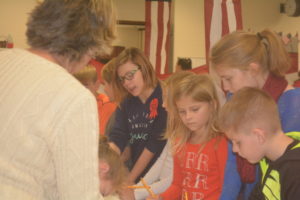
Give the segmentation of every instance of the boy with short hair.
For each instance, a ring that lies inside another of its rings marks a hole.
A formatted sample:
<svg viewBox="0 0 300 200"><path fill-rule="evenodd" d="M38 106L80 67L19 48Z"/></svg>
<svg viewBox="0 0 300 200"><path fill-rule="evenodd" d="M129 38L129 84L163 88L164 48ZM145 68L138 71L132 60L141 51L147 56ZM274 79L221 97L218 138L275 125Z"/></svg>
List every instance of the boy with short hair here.
<svg viewBox="0 0 300 200"><path fill-rule="evenodd" d="M76 79L80 82L88 89L89 89L94 96L97 97L98 94L97 93L97 73L95 67L90 65L88 65L84 67L84 68L77 72L73 74Z"/></svg>
<svg viewBox="0 0 300 200"><path fill-rule="evenodd" d="M110 132L115 120L114 121L115 115L115 111L117 106L115 102L114 101L114 95L112 83L113 81L113 75L115 68L115 57L105 64L101 71L101 77L103 86L103 90L104 90L107 96L107 99L103 99L103 104L106 106L102 106L105 108L105 112L104 110L102 116L107 122L106 121L106 126L104 131L105 135L109 135Z"/></svg>
<svg viewBox="0 0 300 200"><path fill-rule="evenodd" d="M286 135L282 130L281 124L278 111L276 104L272 98L260 89L245 87L233 95L232 99L227 102L220 111L218 122L219 127L233 143L233 151L246 159L251 163L256 163L260 162L262 176L256 187L252 193L249 199L253 199L257 200L262 199L285 199L292 200L299 199L300 195L300 145L299 141L294 140ZM297 131L295 134L299 134Z"/></svg>
<svg viewBox="0 0 300 200"><path fill-rule="evenodd" d="M88 89L93 93L97 100L99 118L100 134L103 135L105 134L107 125L110 118L116 108L116 104L105 94L98 94L97 92L98 88L97 79L97 74L96 69L93 65L88 65L80 71L74 74L74 77L78 80ZM108 95L112 96L110 93ZM103 70L106 67L104 66Z"/></svg>

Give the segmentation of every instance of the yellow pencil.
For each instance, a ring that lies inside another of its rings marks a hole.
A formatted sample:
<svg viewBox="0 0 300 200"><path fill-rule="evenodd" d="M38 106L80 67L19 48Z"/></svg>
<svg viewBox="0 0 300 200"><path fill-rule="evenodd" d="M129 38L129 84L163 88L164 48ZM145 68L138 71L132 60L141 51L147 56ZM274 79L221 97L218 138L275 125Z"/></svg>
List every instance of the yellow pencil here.
<svg viewBox="0 0 300 200"><path fill-rule="evenodd" d="M131 186L127 186L128 188L137 189L141 188L145 188L145 186L137 186L133 185Z"/></svg>
<svg viewBox="0 0 300 200"><path fill-rule="evenodd" d="M185 192L185 200L188 200L188 194L189 193Z"/></svg>
<svg viewBox="0 0 300 200"><path fill-rule="evenodd" d="M157 197L151 189L151 187L147 185L147 184L142 177L141 180L144 186L147 190L149 194L150 194L152 198L156 198Z"/></svg>
<svg viewBox="0 0 300 200"><path fill-rule="evenodd" d="M151 197L156 198L156 196L153 191L152 191L150 186L148 185L147 184L144 180L142 177L141 179L143 186L135 186L137 185L128 186L126 187L134 189L145 188L151 196Z"/></svg>

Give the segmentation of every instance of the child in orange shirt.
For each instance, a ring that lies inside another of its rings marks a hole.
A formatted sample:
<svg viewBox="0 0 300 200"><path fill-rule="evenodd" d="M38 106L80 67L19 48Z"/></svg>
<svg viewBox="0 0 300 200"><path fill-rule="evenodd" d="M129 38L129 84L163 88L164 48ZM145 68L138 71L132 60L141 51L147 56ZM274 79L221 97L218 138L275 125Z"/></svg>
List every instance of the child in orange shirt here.
<svg viewBox="0 0 300 200"><path fill-rule="evenodd" d="M114 111L116 107L115 103L111 102L108 96L104 94L98 94L97 91L97 85L98 87L97 80L97 73L95 67L93 66L88 65L80 71L74 74L75 78L76 78L88 89L93 93L97 100L98 107L99 121L100 130L100 134L104 134L107 122ZM105 68L109 68L108 66Z"/></svg>
<svg viewBox="0 0 300 200"><path fill-rule="evenodd" d="M99 110L100 118L102 118L104 124L106 125L101 132L102 133L107 135L110 131L111 127L114 122L114 112L117 106L114 101L115 100L112 85L112 79L114 71L115 59L113 59L106 63L102 69L101 73L102 83L103 84L106 95L102 95L101 98L102 103L103 104L99 105ZM100 100L100 95L98 97Z"/></svg>
<svg viewBox="0 0 300 200"><path fill-rule="evenodd" d="M224 176L228 162L231 162L231 170L235 170L237 174L234 160L229 161L230 154L232 154L230 146L227 140L214 126L214 122L218 112L219 106L216 90L213 83L208 76L195 74L186 77L179 81L173 89L172 96L173 101L168 103L168 108L173 110L171 111L174 120L168 122L168 127L171 131L167 132L166 136L171 143L174 155L174 159L173 180L171 186L164 192L154 197L148 197L148 199L162 199L167 200L190 199L197 200L203 199L207 200L226 199L236 199L237 193L233 191L239 191L240 182L238 176L232 178L231 182L224 183ZM227 191L226 197L223 193Z"/></svg>

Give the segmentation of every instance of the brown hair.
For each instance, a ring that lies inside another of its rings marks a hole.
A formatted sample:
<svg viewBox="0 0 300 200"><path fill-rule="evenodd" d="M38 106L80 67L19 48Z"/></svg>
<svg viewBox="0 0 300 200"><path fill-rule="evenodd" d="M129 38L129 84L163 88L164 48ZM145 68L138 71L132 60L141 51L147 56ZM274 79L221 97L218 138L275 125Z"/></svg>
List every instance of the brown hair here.
<svg viewBox="0 0 300 200"><path fill-rule="evenodd" d="M139 67L141 71L143 78L146 87L150 88L154 88L156 87L158 83L158 79L155 73L154 69L152 65L148 59L141 50L137 48L132 47L124 50L116 57L115 64L115 70L113 75L113 79L114 81L112 83L115 96L115 101L119 104L128 96L130 95L119 80L118 72L118 68L122 65L128 63L126 62L131 62Z"/></svg>
<svg viewBox="0 0 300 200"><path fill-rule="evenodd" d="M90 50L95 50L99 54L107 54L111 49L111 43L115 36L115 26L116 22L115 15L115 11L111 0L45 0L33 10L27 24L27 40L30 46L37 49L43 49L49 51L50 53L68 57L72 61L79 61L83 55Z"/></svg>
<svg viewBox="0 0 300 200"><path fill-rule="evenodd" d="M177 61L176 65L179 65L182 70L191 70L192 68L192 62L191 58L178 58Z"/></svg>
<svg viewBox="0 0 300 200"><path fill-rule="evenodd" d="M245 132L249 131L254 128L260 128L265 130L271 133L274 133L281 129L281 125L278 111L276 102L267 94L263 91L257 88L245 87L240 90L234 94L232 98L222 107L218 119L218 127L224 132L228 131L232 131L236 133L240 131Z"/></svg>
<svg viewBox="0 0 300 200"><path fill-rule="evenodd" d="M206 102L210 104L211 113L209 119L207 126L209 131L208 138L206 138L206 142L220 134L215 127L215 120L217 116L219 108L219 103L216 90L213 81L206 75L202 75L192 74L181 79L174 87L171 98L173 99L170 106L171 112L174 118L168 126L168 135L166 135L171 141L174 146L174 150L177 152L181 150L190 138L192 133L190 131L183 123L180 118L176 104L179 99L184 96L189 96L196 101L201 102Z"/></svg>
<svg viewBox="0 0 300 200"><path fill-rule="evenodd" d="M101 71L101 76L103 80L110 84L112 83L113 78L112 78L114 73L115 67L115 60L114 58L109 61L109 62L105 64Z"/></svg>
<svg viewBox="0 0 300 200"><path fill-rule="evenodd" d="M230 34L226 35L218 42L214 45L211 51L210 58L211 63L213 68L224 67L229 67L236 68L244 70L247 69L250 63L256 63L260 65L262 72L270 72L277 76L282 77L284 76L286 71L290 68L290 60L287 52L282 42L278 36L273 32L267 29L261 32L256 34L242 31L237 31Z"/></svg>
<svg viewBox="0 0 300 200"><path fill-rule="evenodd" d="M99 144L99 152L98 150L99 159L104 161L107 162L110 168L108 174L108 179L112 180L113 185L116 190L118 190L125 186L126 181L126 177L128 173L127 169L124 164L120 157L120 155L110 148L107 137L103 135L100 135Z"/></svg>
<svg viewBox="0 0 300 200"><path fill-rule="evenodd" d="M73 76L84 85L87 85L89 82L96 83L97 79L97 74L96 70L94 66L88 65L78 72L74 73Z"/></svg>

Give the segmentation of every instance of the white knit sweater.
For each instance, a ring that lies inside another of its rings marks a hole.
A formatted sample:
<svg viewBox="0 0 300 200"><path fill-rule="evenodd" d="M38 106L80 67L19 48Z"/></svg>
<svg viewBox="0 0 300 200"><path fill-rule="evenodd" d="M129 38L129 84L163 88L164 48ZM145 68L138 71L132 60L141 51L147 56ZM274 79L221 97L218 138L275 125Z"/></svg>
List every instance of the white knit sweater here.
<svg viewBox="0 0 300 200"><path fill-rule="evenodd" d="M25 50L14 49L0 52L0 200L7 200L53 200L85 200L102 199L99 193L98 164L97 150L98 146L98 128L97 109L95 99L90 92L86 89L63 68Z"/></svg>

